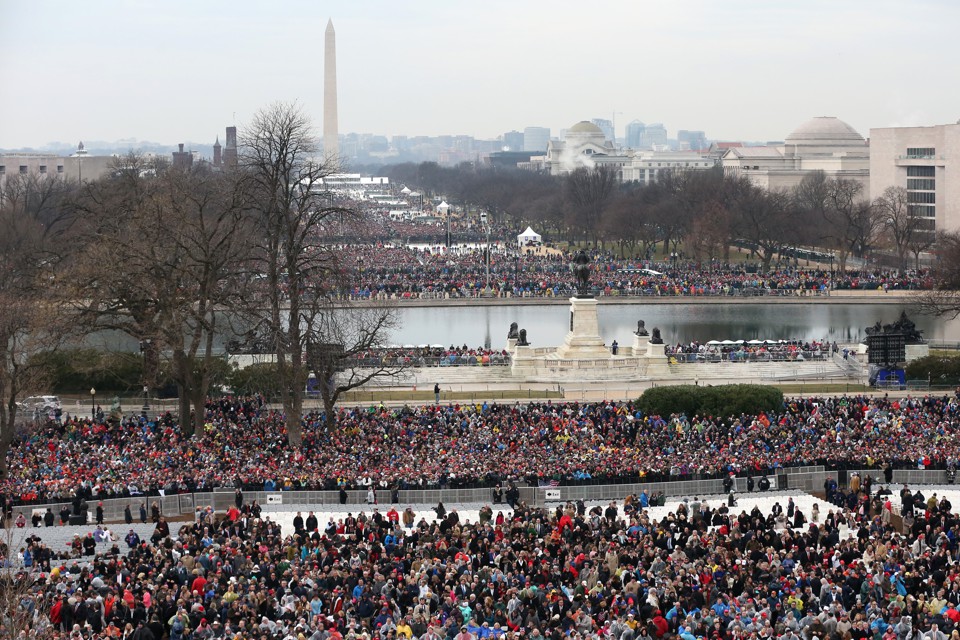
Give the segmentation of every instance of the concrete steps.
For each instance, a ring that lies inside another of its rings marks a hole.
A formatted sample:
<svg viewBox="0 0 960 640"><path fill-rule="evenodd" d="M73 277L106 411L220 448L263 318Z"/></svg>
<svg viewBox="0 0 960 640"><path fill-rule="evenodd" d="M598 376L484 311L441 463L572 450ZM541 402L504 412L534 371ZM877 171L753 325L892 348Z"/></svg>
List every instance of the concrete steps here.
<svg viewBox="0 0 960 640"><path fill-rule="evenodd" d="M667 382L671 380L682 381L697 379L772 381L788 380L843 379L859 378L857 370L842 366L832 360L799 362L700 362L677 364L658 364L656 370L646 371L638 369L635 376L629 376L624 369L583 369L553 374L515 375L510 366L475 366L410 368L397 377L373 381L366 389L408 387L415 386L420 389L432 389L433 385L516 385L526 383L562 383L566 386L580 382L609 380L630 381L654 380Z"/></svg>

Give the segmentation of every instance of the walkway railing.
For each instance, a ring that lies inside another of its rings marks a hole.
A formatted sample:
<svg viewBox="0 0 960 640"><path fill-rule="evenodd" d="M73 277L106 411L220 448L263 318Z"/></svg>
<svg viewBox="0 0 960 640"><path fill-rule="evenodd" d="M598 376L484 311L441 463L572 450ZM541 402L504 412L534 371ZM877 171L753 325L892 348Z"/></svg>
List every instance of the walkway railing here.
<svg viewBox="0 0 960 640"><path fill-rule="evenodd" d="M541 505L553 501L582 500L586 501L621 500L627 495L638 494L645 490L651 495L661 491L668 497L693 497L724 494L723 478L693 474L674 479L644 481L638 478L633 482L618 484L605 484L601 481L582 481L572 484L561 482L559 486L518 486L521 500L533 505ZM102 499L106 521L122 521L126 505L136 514L141 501L146 501L148 509L155 500L166 516L193 514L197 508L211 507L218 511L225 510L234 504L234 489L225 487L206 492L159 496L137 496ZM843 487L849 475L855 471L862 476L870 475L882 482L882 470L875 468L858 468L830 470L821 465L773 469L766 473L772 490L794 489L809 492L822 491L826 478L836 478ZM492 502L492 490L489 486L480 488L406 489L400 491L398 505L424 505ZM339 492L302 490L280 491L244 490L244 501L249 502L255 500L262 505L297 505L321 507L340 504ZM946 470L926 470L898 469L893 472L892 485L948 484ZM48 505L57 515L61 508L71 504L66 500L26 505L13 504L13 512L23 511L28 518L34 509L45 511ZM366 487L347 490L347 505L365 505L367 497ZM735 478L734 487L739 494L747 491L746 477L742 474ZM378 500L381 505L390 503L390 491L378 488ZM763 473L753 476L757 483Z"/></svg>

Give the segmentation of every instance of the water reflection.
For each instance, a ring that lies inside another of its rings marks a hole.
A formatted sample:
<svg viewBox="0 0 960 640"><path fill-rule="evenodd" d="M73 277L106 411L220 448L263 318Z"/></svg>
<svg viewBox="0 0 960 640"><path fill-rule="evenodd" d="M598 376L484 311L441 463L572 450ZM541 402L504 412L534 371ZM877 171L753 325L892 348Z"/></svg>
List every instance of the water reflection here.
<svg viewBox="0 0 960 640"><path fill-rule="evenodd" d="M615 339L622 345L629 345L638 320L643 319L648 330L658 326L667 343L732 339L826 339L840 343L855 343L865 336L864 329L879 320L884 323L893 322L905 309L927 338L960 342L960 319L948 320L922 315L900 305L852 304L662 304L640 303L627 305L599 305L600 334L608 345ZM399 307L401 323L389 340L398 344L432 344L504 347L510 322L516 322L528 331L528 338L534 346L553 346L561 343L569 327L569 307L565 305L528 305L459 307L438 305L429 307ZM125 335L114 332L103 332L85 340L87 346L110 350L137 351L137 343Z"/></svg>
<svg viewBox="0 0 960 640"><path fill-rule="evenodd" d="M659 327L665 340L670 343L721 339L826 339L840 343L856 342L865 335L864 329L879 320L885 323L894 321L905 309L927 338L960 341L960 321L934 318L916 313L907 307L894 305L846 304L645 304L632 305L600 305L599 312L601 335L608 344L616 339L622 344L629 344L638 319L645 320L647 328ZM512 321L527 329L530 341L537 346L557 345L562 341L568 328L568 306L435 307L400 308L402 323L391 339L399 344L431 343L480 345L485 343L488 335L493 348L505 345L507 329Z"/></svg>

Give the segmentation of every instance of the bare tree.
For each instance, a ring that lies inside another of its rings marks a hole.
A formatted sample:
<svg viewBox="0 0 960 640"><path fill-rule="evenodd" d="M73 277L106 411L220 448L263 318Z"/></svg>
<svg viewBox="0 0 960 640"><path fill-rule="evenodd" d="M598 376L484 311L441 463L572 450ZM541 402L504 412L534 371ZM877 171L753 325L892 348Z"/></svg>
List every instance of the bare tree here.
<svg viewBox="0 0 960 640"><path fill-rule="evenodd" d="M0 249L0 479L6 478L6 453L18 427L17 400L22 394L38 391L44 373L30 357L38 352L56 347L67 334L67 323L63 322L62 307L51 302L48 292L54 285L62 258L69 252L70 244L65 239L70 227L70 217L62 204L70 185L54 177L27 174L8 177L3 186L3 194L0 198Z"/></svg>
<svg viewBox="0 0 960 640"><path fill-rule="evenodd" d="M193 429L201 428L204 421L205 403L215 372L220 370L213 350L216 336L234 334L230 313L236 288L241 285L249 238L249 219L244 216L244 195L236 186L232 174L220 174L201 170L191 172L173 171L167 173L164 188L169 193L171 202L169 222L175 252L178 257L178 292L185 295L184 304L171 304L159 327L161 342L171 350L173 377L180 389L181 421L186 432L192 431L186 426L189 404L193 405Z"/></svg>
<svg viewBox="0 0 960 640"><path fill-rule="evenodd" d="M908 194L905 188L897 186L890 186L875 200L874 204L883 227L890 239L897 256L899 270L907 270L907 253L913 251L917 263L919 263L919 254L931 246L936 236L929 229L929 224L926 219L913 215L908 204Z"/></svg>
<svg viewBox="0 0 960 640"><path fill-rule="evenodd" d="M20 555L21 550L27 547L26 539L30 530L26 528L18 529L8 522L5 528L0 530L0 638L52 638L56 636L48 617L50 612L50 594L36 584L37 575L23 566L23 559Z"/></svg>
<svg viewBox="0 0 960 640"><path fill-rule="evenodd" d="M918 300L919 306L923 312L933 315L955 318L960 314L960 234L954 233L939 233L936 241L939 259L933 271L934 281L934 288L921 294Z"/></svg>
<svg viewBox="0 0 960 640"><path fill-rule="evenodd" d="M376 378L398 378L406 368L403 363L385 362L379 358L368 359L361 363L358 358L371 351L376 351L386 346L386 339L392 329L396 328L398 322L395 309L391 307L338 307L331 305L321 311L315 319L316 335L325 340L324 348L318 351L319 357L308 363L317 378L321 398L323 402L328 429L336 426L337 420L335 406L343 393L363 386Z"/></svg>
<svg viewBox="0 0 960 640"><path fill-rule="evenodd" d="M606 219L607 235L615 239L619 245L621 257L625 257L627 247L633 255L639 250L640 255L646 256L648 251L658 238L656 225L653 224L651 214L652 207L643 201L640 195L640 191L635 190L621 195L614 199L610 206Z"/></svg>
<svg viewBox="0 0 960 640"><path fill-rule="evenodd" d="M90 332L108 329L123 332L145 345L145 385L155 381L161 351L171 355L171 374L178 387L182 430L189 433L203 422L205 400L215 367L213 346L216 335L233 332L224 326L222 310L231 302L245 260L246 236L243 197L230 174L215 173L201 167L188 171L145 163L141 157L129 156L118 161L111 176L88 184L75 205L82 216L81 250L73 262L64 298L72 305L79 322ZM194 408L194 420L190 420L191 402Z"/></svg>
<svg viewBox="0 0 960 640"><path fill-rule="evenodd" d="M914 268L920 270L920 255L933 247L937 242L938 235L935 229L935 218L917 217L914 220L915 230L911 235L907 245L908 250L913 254L914 260Z"/></svg>
<svg viewBox="0 0 960 640"><path fill-rule="evenodd" d="M685 245L691 247L694 260L702 260L705 256L710 262L724 255L729 244L730 232L732 225L730 212L719 202L711 201L704 207L703 212L693 220Z"/></svg>
<svg viewBox="0 0 960 640"><path fill-rule="evenodd" d="M873 204L862 198L863 186L860 182L846 179L830 179L820 170L805 177L793 192L794 202L800 213L806 213L810 220L819 219L820 223L812 225L818 232L819 242L825 242L836 249L840 271L845 270L848 259L851 255L863 257L872 246L881 228L881 218Z"/></svg>
<svg viewBox="0 0 960 640"><path fill-rule="evenodd" d="M265 286L263 298L248 306L249 321L258 334L267 340L276 356L276 367L288 438L294 446L302 442L301 422L305 389L308 374L304 355L307 344L328 342L317 334L317 321L328 306L328 295L336 289L337 258L334 252L320 241L324 227L339 216L353 216L354 212L337 205L322 181L342 169L318 156L315 133L308 118L297 105L277 103L258 112L241 134L240 166L251 201L250 212L257 232L252 242L251 267L261 275Z"/></svg>
<svg viewBox="0 0 960 640"><path fill-rule="evenodd" d="M793 218L789 195L783 191L767 191L754 187L744 193L737 206L740 236L755 246L762 261L762 270L768 273L773 256L792 243L796 237L795 230L797 226Z"/></svg>
<svg viewBox="0 0 960 640"><path fill-rule="evenodd" d="M898 268L902 270L906 269L906 256L910 236L914 228L912 217L908 214L907 201L907 192L905 188L896 186L890 186L885 189L882 195L875 199L874 205L881 216L882 224L892 243L898 259Z"/></svg>
<svg viewBox="0 0 960 640"><path fill-rule="evenodd" d="M570 173L564 182L565 199L569 214L569 226L578 230L583 238L598 241L601 237L604 214L617 186L617 174L615 169L605 166L599 166L592 169L581 167Z"/></svg>

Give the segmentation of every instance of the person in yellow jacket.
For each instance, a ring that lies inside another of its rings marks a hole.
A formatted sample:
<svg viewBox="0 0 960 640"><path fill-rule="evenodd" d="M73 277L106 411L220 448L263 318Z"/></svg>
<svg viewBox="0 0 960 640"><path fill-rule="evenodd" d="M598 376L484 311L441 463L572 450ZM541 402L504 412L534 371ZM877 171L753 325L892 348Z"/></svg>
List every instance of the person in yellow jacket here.
<svg viewBox="0 0 960 640"><path fill-rule="evenodd" d="M407 638L408 640L412 637L413 633L409 623L409 618L405 618L399 622L396 628L396 634L398 638L401 637Z"/></svg>

